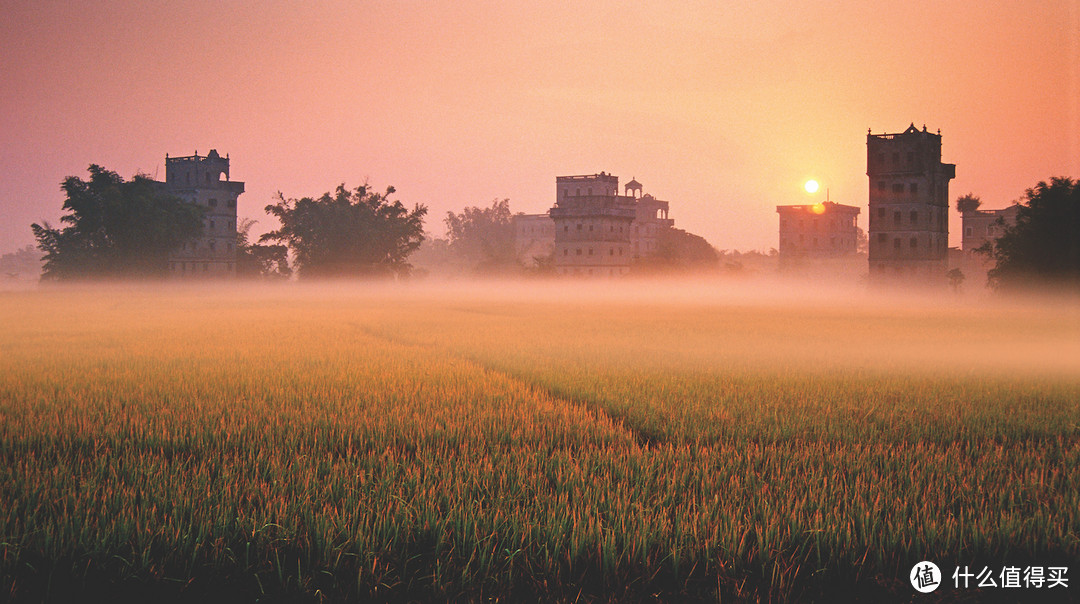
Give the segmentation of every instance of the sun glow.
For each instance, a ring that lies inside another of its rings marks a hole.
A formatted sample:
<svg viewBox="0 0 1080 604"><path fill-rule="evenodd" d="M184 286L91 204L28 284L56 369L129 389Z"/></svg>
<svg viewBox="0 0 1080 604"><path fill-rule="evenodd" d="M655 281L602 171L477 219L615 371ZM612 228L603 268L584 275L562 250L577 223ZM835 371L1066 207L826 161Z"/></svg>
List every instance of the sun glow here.
<svg viewBox="0 0 1080 604"><path fill-rule="evenodd" d="M815 180L808 180L804 186L805 190L809 193L816 193L819 189L819 183Z"/></svg>

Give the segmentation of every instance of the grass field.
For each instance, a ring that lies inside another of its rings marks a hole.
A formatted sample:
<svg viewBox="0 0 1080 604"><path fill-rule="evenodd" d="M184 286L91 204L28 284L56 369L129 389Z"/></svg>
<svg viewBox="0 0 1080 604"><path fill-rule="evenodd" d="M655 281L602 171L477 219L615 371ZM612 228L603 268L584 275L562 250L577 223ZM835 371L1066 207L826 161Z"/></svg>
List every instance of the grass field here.
<svg viewBox="0 0 1080 604"><path fill-rule="evenodd" d="M0 600L64 600L106 594L124 599L499 600L754 600L911 599L908 571L919 560L936 560L948 579L935 598L964 600L981 592L951 590L953 567L1072 566L1080 565L1080 312L1075 305L915 300L854 296L839 304L823 296L754 297L672 282L663 284L414 287L141 288L51 289L0 294ZM1076 598L1080 585L1065 591L1015 591L1016 599Z"/></svg>

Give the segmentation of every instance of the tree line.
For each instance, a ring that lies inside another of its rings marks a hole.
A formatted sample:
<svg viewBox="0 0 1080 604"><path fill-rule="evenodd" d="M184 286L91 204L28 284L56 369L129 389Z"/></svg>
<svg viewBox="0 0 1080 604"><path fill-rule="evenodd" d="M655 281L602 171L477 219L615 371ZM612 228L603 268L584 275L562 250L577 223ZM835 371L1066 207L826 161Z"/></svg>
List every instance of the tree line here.
<svg viewBox="0 0 1080 604"><path fill-rule="evenodd" d="M252 242L250 231L255 222L248 219L237 224L236 271L239 277L287 277L294 271L301 277L407 277L414 269L408 258L425 242L424 221L428 209L419 203L410 208L394 197L394 186L379 192L367 184L351 189L343 184L317 197L286 198L280 193L264 210L281 225ZM147 176L137 175L127 181L103 167L91 164L87 181L72 175L60 184L65 196L60 227L45 223L30 225L43 256L42 280L161 277L166 275L169 255L203 232L203 208L177 198ZM1080 181L1055 177L1026 191L1014 225L1002 224L1003 234L981 250L996 262L988 276L991 287L1006 289L1038 283L1054 283L1080 288ZM517 255L509 199L495 199L489 207L474 206L445 215L446 239L430 241L428 246L474 273L503 274L522 271ZM721 256L703 238L673 228L661 239L659 253L636 264L637 271L688 270L719 265ZM982 201L970 194L957 198L957 211L975 211ZM534 258L532 271L543 272L551 270L551 257Z"/></svg>

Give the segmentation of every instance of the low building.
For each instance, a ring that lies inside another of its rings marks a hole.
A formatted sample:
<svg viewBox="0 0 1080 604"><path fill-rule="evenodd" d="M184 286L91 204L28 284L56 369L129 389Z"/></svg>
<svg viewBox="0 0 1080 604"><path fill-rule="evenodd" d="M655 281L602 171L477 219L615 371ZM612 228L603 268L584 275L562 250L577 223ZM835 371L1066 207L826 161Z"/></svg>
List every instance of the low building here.
<svg viewBox="0 0 1080 604"><path fill-rule="evenodd" d="M673 227L674 221L668 218L669 202L657 199L649 194L642 194L642 185L633 178L625 187L625 195L637 199L634 222L632 226L631 241L635 258L644 258L656 254L659 248L659 239L663 232Z"/></svg>
<svg viewBox="0 0 1080 604"><path fill-rule="evenodd" d="M963 212L962 217L962 243L961 248L966 256L971 256L975 251L989 242L994 241L1003 234L1006 227L1014 225L1021 205L1015 203L1007 208L995 210L978 210Z"/></svg>
<svg viewBox="0 0 1080 604"><path fill-rule="evenodd" d="M827 201L819 204L777 206L776 210L779 215L779 260L781 264L790 263L798 259L832 258L855 255L858 250L858 233L857 218L860 213L860 208Z"/></svg>
<svg viewBox="0 0 1080 604"><path fill-rule="evenodd" d="M537 264L539 259L548 258L553 255L555 244L555 225L548 214L528 214L520 213L512 217L514 232L515 255L519 263L529 267Z"/></svg>

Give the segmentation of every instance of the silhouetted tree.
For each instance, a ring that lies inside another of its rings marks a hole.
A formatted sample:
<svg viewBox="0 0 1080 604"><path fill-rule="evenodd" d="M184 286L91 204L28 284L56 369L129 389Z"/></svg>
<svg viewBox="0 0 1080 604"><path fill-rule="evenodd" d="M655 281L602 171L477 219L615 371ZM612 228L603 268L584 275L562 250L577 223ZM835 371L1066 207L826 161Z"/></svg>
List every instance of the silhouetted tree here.
<svg viewBox="0 0 1080 604"><path fill-rule="evenodd" d="M3 254L0 258L0 274L9 279L15 279L27 277L39 277L42 271L41 254L36 245L31 244L14 252Z"/></svg>
<svg viewBox="0 0 1080 604"><path fill-rule="evenodd" d="M965 278L964 273L958 268L954 268L945 273L951 287L955 293L959 293L960 288Z"/></svg>
<svg viewBox="0 0 1080 604"><path fill-rule="evenodd" d="M981 206L982 202L980 198L972 193L968 193L968 194L958 197L956 201L956 210L961 214L976 211Z"/></svg>
<svg viewBox="0 0 1080 604"><path fill-rule="evenodd" d="M1080 287L1080 182L1067 178L1052 178L1050 183L1040 182L1033 188L1026 191L1025 200L1021 202L1014 225L1006 226L1003 234L994 242L988 242L983 248L996 262L996 266L988 272L990 286L1003 289L1032 284L1054 284Z"/></svg>
<svg viewBox="0 0 1080 604"><path fill-rule="evenodd" d="M518 267L515 255L513 222L509 206L509 199L495 199L490 207L466 207L460 215L449 211L445 219L450 250L478 272L498 272Z"/></svg>
<svg viewBox="0 0 1080 604"><path fill-rule="evenodd" d="M661 272L714 270L720 266L721 255L704 238L681 229L668 228L659 231L656 252L652 255L636 259L634 265L635 270L641 272Z"/></svg>
<svg viewBox="0 0 1080 604"><path fill-rule="evenodd" d="M131 181L125 181L115 173L96 165L90 165L88 182L72 175L63 181L62 187L67 197L62 207L67 212L60 221L68 226L53 229L48 223L31 225L40 250L45 253L42 279L62 280L96 278L159 277L166 273L168 256L186 241L199 235L202 229L202 208L165 193L160 184L143 175L136 175Z"/></svg>
<svg viewBox="0 0 1080 604"><path fill-rule="evenodd" d="M869 239L867 234L861 227L857 227L856 232L856 252L864 254L869 252Z"/></svg>
<svg viewBox="0 0 1080 604"><path fill-rule="evenodd" d="M384 193L376 193L366 184L348 191L343 184L338 186L334 194L326 193L319 198L285 199L279 192L278 203L266 206L266 211L280 220L282 228L262 235L259 242L274 241L286 244L294 253L296 269L301 277L376 276L408 276L411 266L407 261L410 253L417 249L423 238L423 218L428 210L418 203L410 211L400 201L389 198L396 190L389 186Z"/></svg>
<svg viewBox="0 0 1080 604"><path fill-rule="evenodd" d="M292 272L287 260L287 247L283 245L268 245L250 242L250 230L258 222L249 218L244 218L237 224L237 239L236 243L237 257L236 271L238 277L284 279L288 278Z"/></svg>

